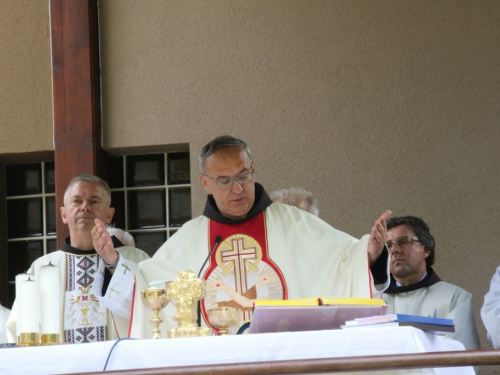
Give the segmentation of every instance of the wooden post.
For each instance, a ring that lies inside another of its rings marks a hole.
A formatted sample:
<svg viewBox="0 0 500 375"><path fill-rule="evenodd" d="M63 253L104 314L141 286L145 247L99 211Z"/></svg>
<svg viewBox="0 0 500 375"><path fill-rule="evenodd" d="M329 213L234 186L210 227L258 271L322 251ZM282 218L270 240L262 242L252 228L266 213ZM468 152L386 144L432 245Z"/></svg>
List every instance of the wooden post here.
<svg viewBox="0 0 500 375"><path fill-rule="evenodd" d="M105 178L105 155L102 149L101 138L100 81L98 31L98 11L97 0L50 0L51 47L52 61L53 105L55 162L55 176L56 208L58 213L57 230L57 240L59 249L69 233L68 227L62 223L59 212L59 207L63 206L63 195L69 181L75 176L82 173L92 174Z"/></svg>

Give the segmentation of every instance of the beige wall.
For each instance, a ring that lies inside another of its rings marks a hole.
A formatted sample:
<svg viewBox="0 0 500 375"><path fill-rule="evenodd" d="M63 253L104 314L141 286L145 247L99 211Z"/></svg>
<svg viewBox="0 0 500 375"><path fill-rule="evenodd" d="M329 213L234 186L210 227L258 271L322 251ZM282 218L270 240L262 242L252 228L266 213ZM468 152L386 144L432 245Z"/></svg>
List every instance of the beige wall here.
<svg viewBox="0 0 500 375"><path fill-rule="evenodd" d="M192 179L197 179L196 155L203 144L215 136L228 133L247 140L257 160L257 178L268 190L298 185L312 191L320 200L320 215L329 223L356 236L368 232L374 219L388 207L395 215L416 214L428 222L437 240L437 272L446 280L473 292L476 317L484 345L485 332L479 319L479 308L495 267L500 261L498 235L500 227L500 150L500 3L495 1L222 1L151 1L145 2L101 0L101 23L104 139L107 149L175 143L189 143L192 151ZM199 187L194 190L193 214L201 213L205 196Z"/></svg>
<svg viewBox="0 0 500 375"><path fill-rule="evenodd" d="M257 179L270 190L299 185L313 192L320 201L320 215L333 226L357 236L368 232L374 219L388 207L395 215L418 214L429 224L437 242L437 271L442 278L473 292L476 317L482 342L486 347L485 332L479 317L479 309L495 267L500 263L498 235L500 227L500 123L500 1L358 1L348 0L326 1L300 0L275 1L229 0L168 1L100 0L104 147L113 152L134 147L188 144L192 153L192 179L197 180L196 157L200 148L214 136L229 133L249 142L257 162ZM8 59L1 53L0 68L2 80L0 120L0 153L51 150L50 87L50 57L47 31L48 6L30 10L28 20L0 27L13 54ZM198 185L193 190L193 215L201 214L205 194ZM8 1L10 8L17 11L17 2ZM32 140L34 127L41 132ZM13 105L7 111L2 103ZM16 74L20 68L26 75Z"/></svg>
<svg viewBox="0 0 500 375"><path fill-rule="evenodd" d="M49 152L53 150L51 76L49 12L48 1L30 0L2 0L0 11L0 128L0 162L10 160L11 154L41 152Z"/></svg>

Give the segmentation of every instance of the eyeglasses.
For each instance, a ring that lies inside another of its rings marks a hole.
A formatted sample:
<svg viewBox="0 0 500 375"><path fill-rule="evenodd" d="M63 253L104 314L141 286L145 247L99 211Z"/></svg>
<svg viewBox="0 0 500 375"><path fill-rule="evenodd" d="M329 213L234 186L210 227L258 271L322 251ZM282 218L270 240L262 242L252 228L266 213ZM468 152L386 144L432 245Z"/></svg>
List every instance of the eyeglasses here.
<svg viewBox="0 0 500 375"><path fill-rule="evenodd" d="M395 240L391 240L386 242L386 245L388 249L391 249L395 243L398 247L399 248L401 248L405 246L410 243L417 242L419 243L419 240L415 238L411 238L407 236L403 236L405 237L401 237Z"/></svg>
<svg viewBox="0 0 500 375"><path fill-rule="evenodd" d="M216 183L219 189L224 190L228 189L232 187L235 181L241 186L249 183L253 181L254 172L252 166L249 172L245 172L233 178L229 178L223 177L225 178L214 179L205 174L203 174L205 177Z"/></svg>

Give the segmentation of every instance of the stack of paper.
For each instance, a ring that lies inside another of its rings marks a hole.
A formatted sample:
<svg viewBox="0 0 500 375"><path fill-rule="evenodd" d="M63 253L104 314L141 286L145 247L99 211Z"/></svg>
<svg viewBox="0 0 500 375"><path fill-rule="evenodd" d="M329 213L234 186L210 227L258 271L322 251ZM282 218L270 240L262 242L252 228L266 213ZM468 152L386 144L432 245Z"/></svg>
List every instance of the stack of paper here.
<svg viewBox="0 0 500 375"><path fill-rule="evenodd" d="M403 326L411 326L425 331L438 332L455 332L453 320L449 319L401 314L388 314L388 315L365 317L346 321L342 327L343 329L369 326L372 327Z"/></svg>
<svg viewBox="0 0 500 375"><path fill-rule="evenodd" d="M255 306L249 330L249 333L260 333L294 331L303 331L337 329L347 320L357 318L385 314L388 307L384 301L380 299L346 298L307 298L305 299L279 300L256 300Z"/></svg>

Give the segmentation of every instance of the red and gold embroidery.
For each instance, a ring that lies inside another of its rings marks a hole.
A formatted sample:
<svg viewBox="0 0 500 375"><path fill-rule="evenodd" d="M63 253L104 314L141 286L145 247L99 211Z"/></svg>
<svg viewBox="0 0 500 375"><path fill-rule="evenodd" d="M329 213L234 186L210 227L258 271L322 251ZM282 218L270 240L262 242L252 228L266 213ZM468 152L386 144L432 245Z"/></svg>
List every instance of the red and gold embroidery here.
<svg viewBox="0 0 500 375"><path fill-rule="evenodd" d="M223 224L211 221L209 228L209 243L213 244L218 234L224 239L211 256L209 266L203 277L207 282L207 295L202 302L202 313L205 320L208 324L206 311L211 308L228 306L242 309L241 320L245 321L250 319L254 301L258 299L287 299L287 293L286 284L282 272L269 256L265 218L263 213L255 218L241 224Z"/></svg>

